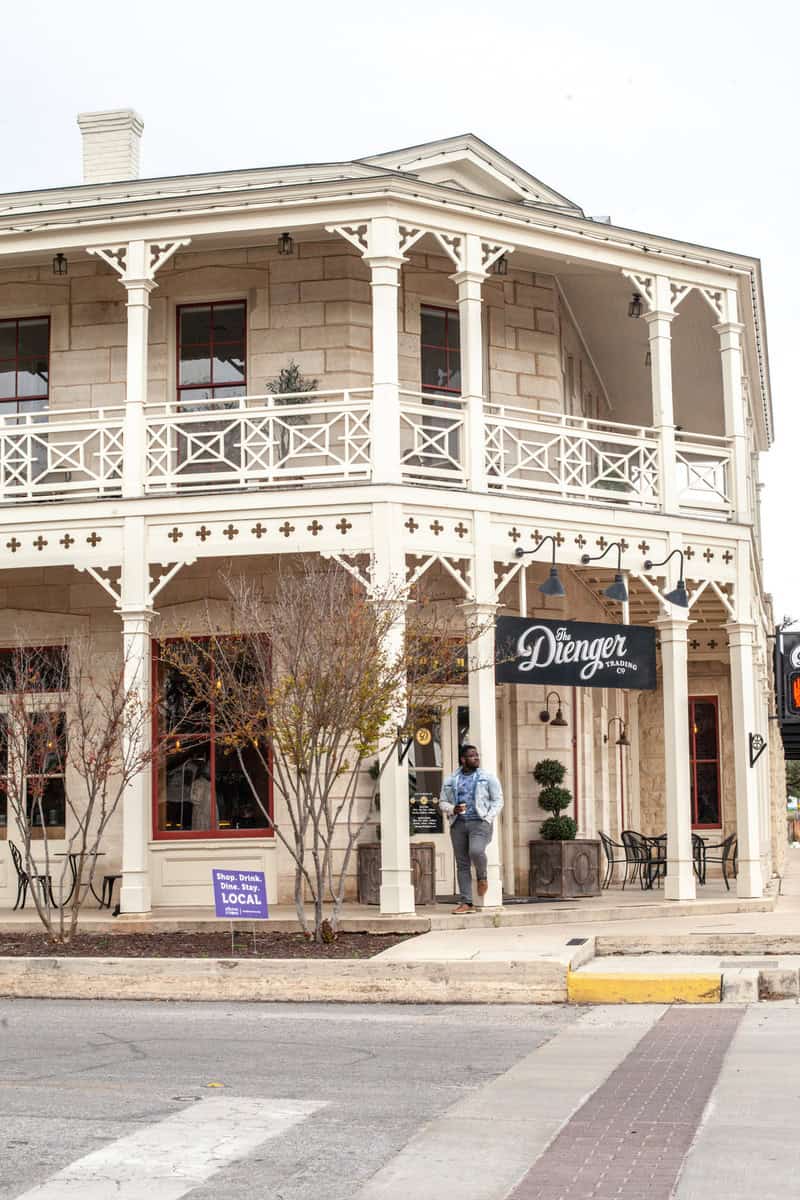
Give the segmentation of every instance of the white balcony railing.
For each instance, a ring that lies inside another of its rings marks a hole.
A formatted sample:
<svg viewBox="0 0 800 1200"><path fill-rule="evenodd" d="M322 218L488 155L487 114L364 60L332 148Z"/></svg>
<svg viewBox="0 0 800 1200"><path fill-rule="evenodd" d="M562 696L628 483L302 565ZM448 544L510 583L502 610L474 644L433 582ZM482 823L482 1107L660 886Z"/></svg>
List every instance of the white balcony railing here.
<svg viewBox="0 0 800 1200"><path fill-rule="evenodd" d="M371 429L372 392L370 388L275 396L263 395L185 404L149 404L144 411L144 479L135 483L138 495L289 486L315 482L382 481L375 469ZM610 423L487 403L483 423L485 477L489 491L655 510L662 505L661 448L657 432L647 427ZM0 416L0 503L120 495L123 489L123 444L127 418L123 407L46 412ZM465 403L458 397L401 391L399 399L398 449L402 479L410 484L470 487L467 452L469 432ZM726 439L678 432L675 441L675 484L680 509L694 514L727 517L731 512L731 447Z"/></svg>
<svg viewBox="0 0 800 1200"><path fill-rule="evenodd" d="M371 472L370 439L370 393L367 389L285 395L267 395L200 402L195 405L150 405L146 417L146 493L189 488L221 490L284 484L301 480L333 479L338 480L369 479Z"/></svg>
<svg viewBox="0 0 800 1200"><path fill-rule="evenodd" d="M653 430L635 426L596 422L588 419L489 404L485 419L486 470L490 489L558 496L563 499L624 503L640 508L656 508L659 504L659 444Z"/></svg>

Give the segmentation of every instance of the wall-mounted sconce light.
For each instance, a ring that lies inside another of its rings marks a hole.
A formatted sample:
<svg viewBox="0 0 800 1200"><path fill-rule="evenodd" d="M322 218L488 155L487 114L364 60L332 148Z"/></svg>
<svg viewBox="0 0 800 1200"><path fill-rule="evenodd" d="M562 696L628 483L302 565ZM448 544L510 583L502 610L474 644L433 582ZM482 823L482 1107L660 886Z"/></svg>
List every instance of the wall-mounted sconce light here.
<svg viewBox="0 0 800 1200"><path fill-rule="evenodd" d="M610 543L601 554L594 556L583 554L580 561L584 566L591 562L603 559L613 548L617 548L617 567L613 583L603 590L603 594L610 599L625 604L629 598L628 593L621 570L621 562L622 546L620 540Z"/></svg>
<svg viewBox="0 0 800 1200"><path fill-rule="evenodd" d="M619 721L620 726L620 732L615 744L618 746L627 747L631 745L627 735L627 729L626 724L623 718L619 716L615 716L608 722L607 731L603 738L604 743L608 743L610 739L610 732L612 725Z"/></svg>
<svg viewBox="0 0 800 1200"><path fill-rule="evenodd" d="M675 549L662 560L657 562L647 559L644 563L644 569L649 572L655 567L666 565L674 556L678 555L680 559L679 578L676 588L668 593L663 593L664 599L674 605L684 608L689 608L689 600L684 577L684 552L680 549Z"/></svg>
<svg viewBox="0 0 800 1200"><path fill-rule="evenodd" d="M643 311L642 296L638 293L633 293L628 306L628 314L629 318L637 319L641 317Z"/></svg>
<svg viewBox="0 0 800 1200"><path fill-rule="evenodd" d="M283 232L278 239L278 254L285 256L291 256L294 252L294 240L288 232Z"/></svg>
<svg viewBox="0 0 800 1200"><path fill-rule="evenodd" d="M557 544L554 535L545 535L534 548L528 549L517 547L515 551L516 558L521 558L527 554L534 554L548 541L552 542L553 549L551 566L548 578L539 586L539 591L546 596L563 597L566 593L559 576L556 564L556 554Z"/></svg>
<svg viewBox="0 0 800 1200"><path fill-rule="evenodd" d="M497 259L492 268L492 273L498 276L506 276L508 273L508 260L507 255L503 254Z"/></svg>
<svg viewBox="0 0 800 1200"><path fill-rule="evenodd" d="M562 701L560 695L555 691L551 691L546 695L545 707L540 713L540 720L544 723L549 723L554 727L567 727L567 723L563 714ZM550 713L550 701L551 697L555 697L557 705L555 716L551 718Z"/></svg>
<svg viewBox="0 0 800 1200"><path fill-rule="evenodd" d="M52 261L52 273L57 276L64 276L68 274L68 261L66 257L62 252L58 252L54 257Z"/></svg>

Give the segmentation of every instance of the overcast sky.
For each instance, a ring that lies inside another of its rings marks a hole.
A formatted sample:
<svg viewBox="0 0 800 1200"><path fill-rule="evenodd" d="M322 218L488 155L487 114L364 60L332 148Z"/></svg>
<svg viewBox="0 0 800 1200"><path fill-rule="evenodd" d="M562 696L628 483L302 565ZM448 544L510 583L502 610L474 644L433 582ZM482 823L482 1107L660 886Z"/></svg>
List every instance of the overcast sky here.
<svg viewBox="0 0 800 1200"><path fill-rule="evenodd" d="M800 558L791 528L797 529L800 423L791 355L800 331L800 252L791 232L798 202L798 7L773 0L675 0L670 3L569 0L557 14L552 3L532 0L485 3L428 0L272 3L237 0L141 0L123 5L89 0L4 4L0 118L0 192L80 182L79 111L133 106L145 120L141 175L348 159L471 130L592 214L610 214L617 224L759 256L763 262L777 443L763 461L767 585L775 594L776 610L800 617Z"/></svg>

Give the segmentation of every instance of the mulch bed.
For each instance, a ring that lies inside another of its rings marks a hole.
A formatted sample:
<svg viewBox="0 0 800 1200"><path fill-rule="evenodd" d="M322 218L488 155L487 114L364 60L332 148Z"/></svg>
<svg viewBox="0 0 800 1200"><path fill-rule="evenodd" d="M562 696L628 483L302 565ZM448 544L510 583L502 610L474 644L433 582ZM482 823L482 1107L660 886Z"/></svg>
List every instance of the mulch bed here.
<svg viewBox="0 0 800 1200"><path fill-rule="evenodd" d="M25 957L43 957L66 956L70 957L239 958L305 958L368 959L415 934L340 933L335 942L317 945L308 941L299 933L256 930L256 950L254 954L252 932L240 929L235 931L235 948L232 955L230 931L216 932L166 932L111 934L79 932L69 945L58 945L51 942L42 933L26 933L0 934L0 956Z"/></svg>

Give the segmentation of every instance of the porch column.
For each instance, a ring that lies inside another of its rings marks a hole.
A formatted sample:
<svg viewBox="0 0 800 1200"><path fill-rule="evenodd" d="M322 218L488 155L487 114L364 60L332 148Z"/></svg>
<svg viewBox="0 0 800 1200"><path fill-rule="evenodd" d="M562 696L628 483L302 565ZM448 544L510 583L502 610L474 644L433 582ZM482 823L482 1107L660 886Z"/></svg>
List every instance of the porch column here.
<svg viewBox="0 0 800 1200"><path fill-rule="evenodd" d="M467 455L466 462L468 482L472 491L486 491L484 405L484 382L482 304L482 284L487 275L482 265L482 240L476 235L469 234L464 237L464 269L451 276L458 289L460 345L461 392L467 427Z"/></svg>
<svg viewBox="0 0 800 1200"><path fill-rule="evenodd" d="M713 327L719 336L720 346L725 426L726 436L731 440L732 450L730 496L734 519L741 523L748 523L752 518L748 486L749 458L745 399L742 378L743 373L741 340L744 327L738 320L738 300L736 290L730 289L725 292L725 308L727 320Z"/></svg>
<svg viewBox="0 0 800 1200"><path fill-rule="evenodd" d="M124 678L126 691L131 690L139 695L143 711L147 712L151 704L150 674L152 609L149 597L149 573L147 561L144 517L128 517L125 522L120 611L123 630ZM151 907L151 893L149 867L149 845L152 821L152 774L149 765L125 787L122 803L122 874L120 908L122 913L147 913ZM139 736L138 750L132 750L133 755L149 749L150 723L146 720L133 736ZM129 732L122 735L129 738L133 735Z"/></svg>
<svg viewBox="0 0 800 1200"><path fill-rule="evenodd" d="M122 279L127 293L127 328L126 395L123 438L124 449L122 491L124 498L144 495L146 471L146 444L145 405L147 397L150 294L157 285L147 269L147 244L143 241L135 241L128 244L126 272Z"/></svg>
<svg viewBox="0 0 800 1200"><path fill-rule="evenodd" d="M678 498L675 452L675 429L672 378L671 339L671 324L675 316L671 303L669 278L657 275L653 280L654 304L652 311L646 313L644 318L648 325L649 348L651 365L652 419L660 445L660 495L662 512L677 513L679 503Z"/></svg>
<svg viewBox="0 0 800 1200"><path fill-rule="evenodd" d="M690 761L688 722L688 615L674 613L655 622L660 633L665 747L665 797L667 844L667 874L665 882L665 897L674 900L695 899L695 879L693 870Z"/></svg>
<svg viewBox="0 0 800 1200"><path fill-rule="evenodd" d="M396 749L391 754L380 781L381 868L380 911L386 914L413 914L415 910L410 855L408 758L400 762ZM395 504L375 504L373 514L374 551L373 582L377 589L395 588L405 580L405 558L401 533L402 507ZM405 631L405 608L399 602L390 635L390 653L403 654Z"/></svg>
<svg viewBox="0 0 800 1200"><path fill-rule="evenodd" d="M494 570L488 514L475 512L473 516L475 546L480 551L475 555L473 572L475 600L465 606L468 625L481 631L468 645L468 697L471 741L478 746L482 768L496 776L498 764L495 668L495 643L494 622L497 606L495 595ZM484 907L502 907L501 843L503 814L494 824L493 837L487 848L488 872L488 890L483 900Z"/></svg>
<svg viewBox="0 0 800 1200"><path fill-rule="evenodd" d="M373 379L372 390L371 435L373 479L381 483L398 483L401 479L399 371L399 341L398 298L401 266L405 260L400 251L398 226L396 220L386 217L375 217L370 223L367 251L363 255L371 270Z"/></svg>
<svg viewBox="0 0 800 1200"><path fill-rule="evenodd" d="M742 898L760 898L763 893L763 878L761 869L759 803L756 769L749 766L749 734L757 732L754 696L754 675L753 652L755 627L752 623L732 622L724 625L729 641L735 774L738 853L738 872L737 895Z"/></svg>

